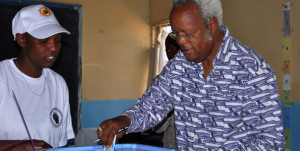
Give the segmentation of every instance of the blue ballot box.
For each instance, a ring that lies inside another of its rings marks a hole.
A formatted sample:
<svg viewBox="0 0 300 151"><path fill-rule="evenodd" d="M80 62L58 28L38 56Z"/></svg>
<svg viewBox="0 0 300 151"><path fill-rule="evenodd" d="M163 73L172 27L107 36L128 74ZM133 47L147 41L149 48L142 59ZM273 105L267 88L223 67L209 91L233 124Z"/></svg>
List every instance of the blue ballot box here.
<svg viewBox="0 0 300 151"><path fill-rule="evenodd" d="M151 146L138 144L116 144L115 147L115 151L178 151L175 149L164 148ZM100 146L92 146L78 147L60 148L47 149L44 151L104 151L102 145L98 145Z"/></svg>

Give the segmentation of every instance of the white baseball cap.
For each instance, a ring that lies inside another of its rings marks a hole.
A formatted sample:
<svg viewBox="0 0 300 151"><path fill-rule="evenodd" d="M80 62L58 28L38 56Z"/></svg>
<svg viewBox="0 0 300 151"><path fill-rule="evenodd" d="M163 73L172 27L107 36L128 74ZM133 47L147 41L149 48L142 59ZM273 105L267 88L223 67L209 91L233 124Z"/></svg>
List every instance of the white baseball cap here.
<svg viewBox="0 0 300 151"><path fill-rule="evenodd" d="M68 31L60 25L53 13L50 9L43 5L31 5L21 9L15 16L12 21L12 32L15 40L16 38L16 34L18 33L22 34L27 32L28 33L32 36L38 39L44 39L56 34L61 33L65 33L70 34L70 32Z"/></svg>

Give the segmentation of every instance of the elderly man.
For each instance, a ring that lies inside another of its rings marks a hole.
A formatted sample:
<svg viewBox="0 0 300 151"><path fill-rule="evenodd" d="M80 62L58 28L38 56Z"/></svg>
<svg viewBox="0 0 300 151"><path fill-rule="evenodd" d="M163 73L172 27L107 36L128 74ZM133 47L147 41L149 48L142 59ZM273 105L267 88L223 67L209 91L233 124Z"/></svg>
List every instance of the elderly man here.
<svg viewBox="0 0 300 151"><path fill-rule="evenodd" d="M120 138L124 133L117 133L118 129L129 126L126 133L144 131L156 125L174 108L177 146L179 150L283 150L284 146L283 130L280 104L275 75L269 64L256 52L245 46L231 36L227 28L222 25L222 10L220 0L174 0L174 5L170 15L170 21L173 32L171 35L176 39L181 51L167 64L152 86L148 88L135 105L127 110L120 116L103 122L99 125L98 132L98 136L102 139L105 146L109 147L115 134Z"/></svg>

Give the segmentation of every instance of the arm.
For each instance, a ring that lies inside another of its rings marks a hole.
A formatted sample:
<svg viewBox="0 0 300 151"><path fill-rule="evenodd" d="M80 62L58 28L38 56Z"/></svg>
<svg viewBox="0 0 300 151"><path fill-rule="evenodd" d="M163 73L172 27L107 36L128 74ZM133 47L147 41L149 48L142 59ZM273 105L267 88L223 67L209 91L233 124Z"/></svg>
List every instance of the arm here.
<svg viewBox="0 0 300 151"><path fill-rule="evenodd" d="M67 140L75 137L74 134L72 125L70 109L69 98L69 93L68 88L63 78L61 76L61 85L63 93L62 94L63 98L62 98L64 102L63 105L63 119L64 119L62 124L62 128L61 133L62 131L62 137L60 138L59 145L61 147L67 144Z"/></svg>
<svg viewBox="0 0 300 151"><path fill-rule="evenodd" d="M30 140L0 140L0 150L11 151L32 151L33 149L32 145ZM45 142L41 140L33 140L34 145L36 150L46 149L49 148L53 148L50 145Z"/></svg>
<svg viewBox="0 0 300 151"><path fill-rule="evenodd" d="M170 77L168 77L168 72L165 71L169 68L163 68L165 69L159 77L157 77L153 85L147 89L145 93L143 94L141 98L139 98L136 104L121 114L128 116L131 120L131 124L128 130L126 130L130 133L131 132L142 132L147 130L155 126L161 122L173 108L174 106L174 101L173 94L171 86Z"/></svg>
<svg viewBox="0 0 300 151"><path fill-rule="evenodd" d="M124 127L129 127L127 132L137 132L144 131L153 127L159 123L173 108L173 98L171 95L171 85L169 79L167 75L167 71L163 71L161 75L156 79L154 84L147 90L134 106L130 108L126 111L121 114L121 116L109 120L103 121L99 126L104 130L98 130L98 135L105 147L109 148L113 140L115 133L118 139L125 133L123 132L116 134L118 130ZM163 70L168 70L167 68Z"/></svg>
<svg viewBox="0 0 300 151"><path fill-rule="evenodd" d="M248 100L243 104L243 114L244 112L243 120L247 133L247 137L242 144L242 148L246 150L283 150L285 145L281 113L281 109L278 91L276 83L276 78L273 72L268 73L258 73L259 76L250 79L247 83L251 83L250 86L251 91L244 97ZM264 79L257 82L252 82L260 78Z"/></svg>

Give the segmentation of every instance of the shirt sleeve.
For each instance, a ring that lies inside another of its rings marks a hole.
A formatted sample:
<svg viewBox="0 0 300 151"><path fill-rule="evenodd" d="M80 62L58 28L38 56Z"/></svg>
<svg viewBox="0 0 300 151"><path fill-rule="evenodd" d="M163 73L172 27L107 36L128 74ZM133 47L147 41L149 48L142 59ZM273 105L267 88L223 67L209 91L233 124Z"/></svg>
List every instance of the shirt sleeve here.
<svg viewBox="0 0 300 151"><path fill-rule="evenodd" d="M147 130L155 126L166 117L169 112L173 109L173 97L171 94L171 83L169 77L168 79L169 73L169 67L165 67L159 76L155 79L154 84L145 91L141 98L139 98L136 104L121 114L121 115L125 115L129 117L131 120L131 124L127 131L128 133L133 132L142 132Z"/></svg>
<svg viewBox="0 0 300 151"><path fill-rule="evenodd" d="M0 106L2 102L4 97L3 91L4 89L4 83L7 83L3 81L5 81L5 73L6 73L3 66L3 62L4 61L0 62L0 91L1 89L0 94Z"/></svg>
<svg viewBox="0 0 300 151"><path fill-rule="evenodd" d="M63 110L63 118L64 120L62 126L62 136L59 143L59 146L63 146L66 145L68 139L71 139L75 137L72 125L70 110L69 99L69 95L68 88L64 80L62 82L64 94L63 92L63 96L64 103Z"/></svg>
<svg viewBox="0 0 300 151"><path fill-rule="evenodd" d="M243 105L243 126L239 131L247 131L247 136L239 135L242 133L236 133L232 138L240 138L239 140L242 149L247 150L283 150L285 145L283 127L281 113L281 108L280 104L279 95L276 82L276 78L271 68L268 68L259 70L262 71L255 74L258 76L252 76L248 81L247 94L245 97L245 101Z"/></svg>

